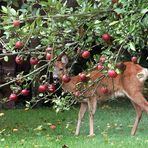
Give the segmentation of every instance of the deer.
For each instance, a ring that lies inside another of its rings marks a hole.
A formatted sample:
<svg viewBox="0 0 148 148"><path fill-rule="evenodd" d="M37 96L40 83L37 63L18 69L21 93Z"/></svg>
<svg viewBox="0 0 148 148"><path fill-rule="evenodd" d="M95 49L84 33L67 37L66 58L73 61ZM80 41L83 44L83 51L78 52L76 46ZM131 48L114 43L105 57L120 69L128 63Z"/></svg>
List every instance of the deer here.
<svg viewBox="0 0 148 148"><path fill-rule="evenodd" d="M100 86L101 87L99 82L95 83L90 87L83 94L84 98L80 103L80 107L78 115L78 119L76 128L75 135L79 135L81 122L88 107L89 115L89 136L94 136L94 116L96 111L97 103L97 102L104 101L108 99L112 98L112 96L116 97L120 97L123 96L129 98L135 110L136 114L135 122L134 123L131 131L131 135L135 135L140 121L142 116L143 110L147 115L148 113L148 101L147 101L142 93L143 92L144 84L148 77L148 69L143 67L138 64L131 61L126 61L122 63L124 64L125 68L122 74L118 74L116 78L104 77L100 80L102 84L107 85L107 89L108 88L110 93L106 94L101 94L99 90ZM62 76L66 74L67 74L68 70L66 66L69 62L69 57L65 54L63 54L55 63L54 67L53 76L54 79L59 79L61 83L62 81ZM77 84L81 82L79 75L75 75L77 76L72 76L70 81L67 83L62 83L62 88L64 91L69 92L74 94L77 90ZM103 75L100 70L94 69L89 73L89 79L94 82ZM114 90L113 88L112 90L113 86L114 84Z"/></svg>

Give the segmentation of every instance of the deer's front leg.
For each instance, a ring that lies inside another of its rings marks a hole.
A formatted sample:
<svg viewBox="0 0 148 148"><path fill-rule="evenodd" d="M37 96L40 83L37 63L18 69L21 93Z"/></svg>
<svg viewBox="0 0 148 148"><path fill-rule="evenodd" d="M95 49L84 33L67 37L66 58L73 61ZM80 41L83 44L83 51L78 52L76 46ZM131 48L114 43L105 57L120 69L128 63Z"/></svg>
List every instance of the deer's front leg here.
<svg viewBox="0 0 148 148"><path fill-rule="evenodd" d="M94 136L95 135L94 132L94 115L96 111L97 102L96 98L91 98L89 99L88 100L89 114L89 125L90 127L89 136Z"/></svg>
<svg viewBox="0 0 148 148"><path fill-rule="evenodd" d="M80 110L79 111L77 125L75 135L79 135L81 122L87 109L87 105L88 107L87 103L83 102L82 102L80 106Z"/></svg>

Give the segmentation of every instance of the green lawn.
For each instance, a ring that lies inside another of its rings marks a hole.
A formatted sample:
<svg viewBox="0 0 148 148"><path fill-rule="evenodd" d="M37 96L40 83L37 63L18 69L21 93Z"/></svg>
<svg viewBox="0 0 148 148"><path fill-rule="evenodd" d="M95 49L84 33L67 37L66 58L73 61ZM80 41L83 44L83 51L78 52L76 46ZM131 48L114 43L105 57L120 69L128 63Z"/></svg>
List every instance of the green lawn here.
<svg viewBox="0 0 148 148"><path fill-rule="evenodd" d="M70 148L122 148L148 148L148 119L146 114L144 114L137 133L134 137L130 135L131 127L135 118L135 114L133 109L130 103L126 101L114 101L114 102L103 105L98 106L98 109L95 116L95 132L96 136L91 138L87 136L89 132L88 125L88 114L86 115L84 120L82 124L81 133L77 138L74 134L76 123L78 110L77 106L69 111L67 111L56 114L53 110L45 108L43 109L36 109L27 111L21 110L1 110L0 113L4 113L4 115L0 114L0 148L62 148L66 148L66 146ZM50 123L54 124L58 127L54 130L49 128ZM18 128L18 131L14 130Z"/></svg>

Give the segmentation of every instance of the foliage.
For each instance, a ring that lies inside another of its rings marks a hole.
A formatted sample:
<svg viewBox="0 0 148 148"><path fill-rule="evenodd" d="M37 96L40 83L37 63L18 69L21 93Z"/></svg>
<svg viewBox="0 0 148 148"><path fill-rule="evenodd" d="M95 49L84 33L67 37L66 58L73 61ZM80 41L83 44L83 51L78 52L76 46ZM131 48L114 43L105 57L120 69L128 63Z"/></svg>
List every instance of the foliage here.
<svg viewBox="0 0 148 148"><path fill-rule="evenodd" d="M56 111L57 112L65 110L69 110L72 104L74 104L75 100L71 99L73 97L69 94L65 94L64 92L58 97L57 95L55 98L54 97L52 101L54 104L54 108Z"/></svg>
<svg viewBox="0 0 148 148"><path fill-rule="evenodd" d="M7 61L10 55L19 55L25 60L31 57L37 57L39 61L38 65L33 65L29 74L25 75L24 72L16 76L18 77L6 83L14 85L12 91L19 94L19 90L16 90L16 80L20 80L25 83L21 87L27 88L31 83L33 88L40 84L49 83L49 73L53 71L53 65L59 55L64 52L68 54L71 57L78 58L83 50L87 50L91 51L93 47L97 46L101 47L99 55L93 57L96 63L102 54L106 56L107 60L107 66L114 67L116 63L124 58L124 52L127 51L131 56L135 55L140 59L141 53L145 50L147 45L148 20L148 15L147 0L120 0L116 3L114 3L110 0L101 1L97 0L93 1L85 0L77 0L78 4L77 8L67 7L66 2L62 2L61 0L50 0L46 1L42 0L39 1L35 0L28 0L20 5L17 0L12 1L5 1L8 6L1 6L1 11L0 28L4 34L1 35L0 42L3 47L0 57ZM47 100L52 94L49 92L45 93L35 93L37 101L40 100ZM46 60L45 56L47 47L53 48L52 55L54 52L54 57L50 60ZM102 41L101 35L106 33L110 34L113 39L109 42ZM21 22L20 27L16 27L12 24L14 20L18 20ZM17 41L23 42L23 48L16 48L15 45ZM79 53L75 54L77 49L80 49ZM88 67L91 68L93 67L89 62ZM43 76L41 71L46 71ZM2 84L0 87L4 86L6 84Z"/></svg>

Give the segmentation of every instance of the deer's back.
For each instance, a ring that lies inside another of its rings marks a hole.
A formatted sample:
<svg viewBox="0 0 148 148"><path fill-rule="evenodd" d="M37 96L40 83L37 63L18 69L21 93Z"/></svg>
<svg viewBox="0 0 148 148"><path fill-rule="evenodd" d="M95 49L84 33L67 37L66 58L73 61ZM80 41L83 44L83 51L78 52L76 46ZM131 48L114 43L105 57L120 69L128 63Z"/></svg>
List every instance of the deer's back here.
<svg viewBox="0 0 148 148"><path fill-rule="evenodd" d="M125 95L138 92L138 91L142 92L143 88L143 86L144 80L142 83L137 76L138 73L142 72L144 68L139 65L140 64L135 64L131 62L124 62L124 63L126 67L123 73L116 76L118 77L114 78L110 78L109 76L106 76L99 81L99 78L103 76L103 73L102 73L97 70L92 71L90 74L90 78L93 83L94 81L94 86L86 92L86 96L91 96L96 95L97 99L100 100L104 100L109 99L113 97L125 96ZM101 90L102 87L106 87L108 89L108 93L102 93ZM98 78L98 82L97 80Z"/></svg>

